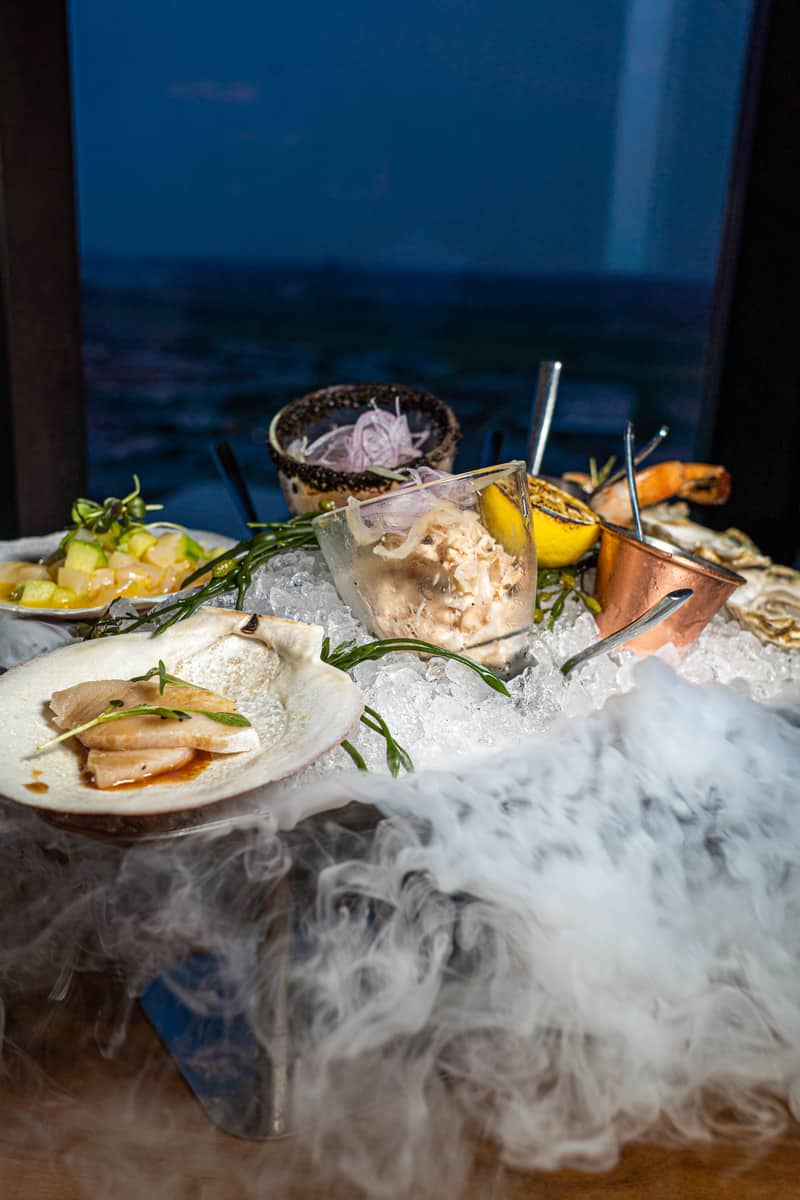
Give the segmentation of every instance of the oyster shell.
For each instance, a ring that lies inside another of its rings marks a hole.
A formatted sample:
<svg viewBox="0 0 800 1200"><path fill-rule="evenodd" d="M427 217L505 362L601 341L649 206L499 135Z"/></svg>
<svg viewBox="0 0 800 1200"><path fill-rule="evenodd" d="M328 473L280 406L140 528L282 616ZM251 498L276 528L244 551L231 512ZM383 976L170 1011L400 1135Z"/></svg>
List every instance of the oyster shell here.
<svg viewBox="0 0 800 1200"><path fill-rule="evenodd" d="M734 591L726 603L726 609L742 626L755 634L762 642L775 644L790 649L800 649L800 573L792 568L775 565L745 533L732 527L720 533L688 519L689 507L684 503L664 503L643 510L641 515L645 533L662 538L677 546L709 561L732 569L744 577L747 583Z"/></svg>
<svg viewBox="0 0 800 1200"><path fill-rule="evenodd" d="M4 715L0 735L0 794L20 803L56 814L119 819L190 811L246 792L295 773L343 741L359 722L363 706L362 692L346 674L319 661L323 630L318 626L228 610L204 607L193 617L157 636L138 632L66 646L40 656L0 677L0 706ZM258 749L213 757L201 774L185 782L170 782L168 775L146 786L109 792L97 789L83 778L81 758L71 740L35 756L35 748L55 734L48 707L52 693L78 683L110 678L129 679L146 671L162 658L170 673L230 698L252 724L259 736Z"/></svg>
<svg viewBox="0 0 800 1200"><path fill-rule="evenodd" d="M751 539L743 532L734 528L720 531L710 529L689 519L689 507L685 502L663 503L644 509L641 514L644 531L649 535L662 538L685 550L709 561L726 567L739 573L744 569L769 566L772 560L763 554Z"/></svg>
<svg viewBox="0 0 800 1200"><path fill-rule="evenodd" d="M746 570L742 572L747 582L728 599L727 608L742 626L752 631L762 642L775 644L788 649L800 649L800 572L789 567L771 566L762 570Z"/></svg>

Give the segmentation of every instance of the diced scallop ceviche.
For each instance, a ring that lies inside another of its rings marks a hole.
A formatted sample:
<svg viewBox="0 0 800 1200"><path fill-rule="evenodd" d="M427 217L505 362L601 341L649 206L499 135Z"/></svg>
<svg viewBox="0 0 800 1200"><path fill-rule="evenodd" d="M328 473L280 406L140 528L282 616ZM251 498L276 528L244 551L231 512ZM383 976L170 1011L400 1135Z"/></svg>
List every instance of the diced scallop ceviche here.
<svg viewBox="0 0 800 1200"><path fill-rule="evenodd" d="M64 541L55 557L37 562L0 562L0 600L31 608L66 609L104 606L120 596L135 598L158 597L179 590L185 578L223 551L221 547L204 547L186 532L176 531L157 533L142 525L132 526L120 534L110 533L93 535L87 530L80 530Z"/></svg>

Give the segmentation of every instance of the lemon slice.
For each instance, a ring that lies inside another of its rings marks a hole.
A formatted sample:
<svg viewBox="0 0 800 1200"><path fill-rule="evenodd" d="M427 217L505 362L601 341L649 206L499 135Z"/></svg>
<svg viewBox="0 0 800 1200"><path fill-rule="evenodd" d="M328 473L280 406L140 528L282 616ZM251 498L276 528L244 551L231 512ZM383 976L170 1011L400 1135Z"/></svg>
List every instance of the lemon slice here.
<svg viewBox="0 0 800 1200"><path fill-rule="evenodd" d="M589 550L599 536L598 517L587 505L558 488L537 477L529 476L528 480L538 565L542 567L563 567L574 563Z"/></svg>
<svg viewBox="0 0 800 1200"><path fill-rule="evenodd" d="M514 500L497 484L491 484L480 493L481 514L486 527L495 539L510 555L517 556L525 553L531 542L531 525L524 517Z"/></svg>

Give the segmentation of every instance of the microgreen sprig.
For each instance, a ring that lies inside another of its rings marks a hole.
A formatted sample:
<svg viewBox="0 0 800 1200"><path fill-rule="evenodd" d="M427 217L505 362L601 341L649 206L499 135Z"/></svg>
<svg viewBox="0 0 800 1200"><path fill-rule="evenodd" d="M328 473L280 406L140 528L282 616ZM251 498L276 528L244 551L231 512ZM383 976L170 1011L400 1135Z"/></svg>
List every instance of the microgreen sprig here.
<svg viewBox="0 0 800 1200"><path fill-rule="evenodd" d="M148 512L159 510L164 506L157 504L147 504L142 497L139 477L133 474L134 487L124 498L108 497L101 504L88 498L78 498L73 503L70 516L71 525L60 546L60 551L65 551L81 530L86 530L94 535L112 532L118 536L143 521Z"/></svg>
<svg viewBox="0 0 800 1200"><path fill-rule="evenodd" d="M589 462L590 488L592 492L598 491L607 481L616 463L616 455L611 455L602 467L598 469L596 457L591 456Z"/></svg>
<svg viewBox="0 0 800 1200"><path fill-rule="evenodd" d="M159 679L159 694L163 695L166 686L179 686L195 688L201 691L208 691L208 689L200 688L196 685L180 679L168 673L164 661L159 659L157 666L150 668L145 674L135 677L131 677L130 682L145 682L157 675Z"/></svg>
<svg viewBox="0 0 800 1200"><path fill-rule="evenodd" d="M187 707L183 709L142 703L126 708L123 701L119 699L112 699L104 710L94 718L78 726L72 728L37 746L35 752L42 752L71 737L76 736L94 727L127 717L144 716L154 716L166 720L184 721L190 719L192 714L199 714L225 725L240 727L249 727L251 723L246 717L234 712L219 712Z"/></svg>
<svg viewBox="0 0 800 1200"><path fill-rule="evenodd" d="M321 660L342 671L349 672L362 662L379 660L389 653L405 651L453 660L461 663L477 673L489 687L503 695L509 696L508 690L503 682L487 668L467 657L420 640L412 638L379 639L360 646L350 640L331 649L330 639L326 637L323 642L320 654ZM385 721L376 710L366 705L361 720L365 726L383 737L386 743L386 762L392 776L397 777L401 768L409 772L414 770L413 760L407 750L398 743L391 733ZM367 770L366 763L357 749L349 742L343 742L342 747L360 770Z"/></svg>

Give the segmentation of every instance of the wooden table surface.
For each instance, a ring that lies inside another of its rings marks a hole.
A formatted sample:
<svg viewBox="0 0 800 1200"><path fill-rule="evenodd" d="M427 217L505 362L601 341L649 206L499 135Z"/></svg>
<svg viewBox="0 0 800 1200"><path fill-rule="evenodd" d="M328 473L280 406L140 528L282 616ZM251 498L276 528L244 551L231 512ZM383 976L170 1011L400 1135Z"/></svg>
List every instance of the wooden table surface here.
<svg viewBox="0 0 800 1200"><path fill-rule="evenodd" d="M0 1082L0 1197L4 1200L130 1200L190 1200L244 1200L248 1197L267 1197L271 1200L342 1200L359 1195L353 1185L331 1177L325 1166L314 1170L295 1141L249 1142L229 1137L210 1124L137 1005L133 1007L122 1044L108 1043L126 1005L121 987L96 978L82 978L61 1001L19 996L7 1013L5 1054ZM800 1195L800 1135L793 1129L779 1141L759 1148L720 1144L688 1149L649 1145L630 1146L615 1169L600 1175L567 1171L530 1176L504 1168L490 1145L475 1146L475 1160L465 1195L471 1200L573 1200L576 1196L593 1200L717 1200L793 1200ZM438 1195L456 1195L455 1186Z"/></svg>

